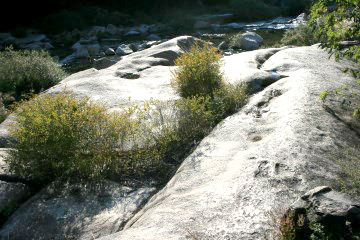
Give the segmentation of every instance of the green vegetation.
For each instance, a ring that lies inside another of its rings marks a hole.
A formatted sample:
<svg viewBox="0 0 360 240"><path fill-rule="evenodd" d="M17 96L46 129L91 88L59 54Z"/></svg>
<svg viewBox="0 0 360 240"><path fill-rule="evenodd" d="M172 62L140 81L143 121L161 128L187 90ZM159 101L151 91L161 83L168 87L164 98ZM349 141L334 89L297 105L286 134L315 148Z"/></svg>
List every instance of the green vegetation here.
<svg viewBox="0 0 360 240"><path fill-rule="evenodd" d="M180 67L173 72L172 86L179 92L182 97L202 96L212 94L214 90L219 88L222 83L222 76L220 70L220 61L221 55L217 53L215 49L206 44L204 47L198 46L193 47L189 52L180 56L176 61L176 65Z"/></svg>
<svg viewBox="0 0 360 240"><path fill-rule="evenodd" d="M54 85L66 76L65 72L61 68L46 51L25 50L21 51L16 51L11 48L8 48L4 51L0 52L0 92L2 92L4 98L6 94L11 96L18 100L25 94L34 93L38 93ZM3 104L8 105L7 101Z"/></svg>
<svg viewBox="0 0 360 240"><path fill-rule="evenodd" d="M184 54L176 61L180 70L174 73L176 88L186 91L185 97L173 103L164 103L154 100L147 102L142 106L128 107L119 113L110 113L103 107L91 102L87 99L77 99L71 94L64 92L54 96L46 94L40 95L30 100L19 103L15 112L15 122L12 126L11 133L16 140L9 155L5 160L9 165L11 171L17 175L35 182L40 185L49 183L54 180L83 179L95 179L111 178L120 179L124 177L137 178L149 176L161 181L168 177L176 167L197 144L204 137L209 133L214 126L227 116L238 110L246 102L246 88L242 85L233 86L224 82L220 70L220 61L219 54L206 45L202 47L195 46L189 52ZM177 85L185 84L190 88L195 89L200 92L187 92L185 88ZM200 60L194 57L203 56ZM208 87L210 83L214 85Z"/></svg>
<svg viewBox="0 0 360 240"><path fill-rule="evenodd" d="M131 119L132 109L121 114L108 113L105 108L90 102L86 99L77 100L74 96L62 93L55 96L51 96L47 94L41 95L29 101L21 103L15 112L16 122L12 127L11 132L16 141L6 161L9 165L10 171L27 179L33 179L43 184L59 178L92 179L107 176L113 171L127 173L134 169L138 172L142 170L137 161L137 156L131 152L130 148L137 149L136 136L140 134L138 122Z"/></svg>
<svg viewBox="0 0 360 240"><path fill-rule="evenodd" d="M283 37L280 42L283 46L293 45L298 46L309 46L319 42L319 39L318 39L314 36L312 27L308 24L303 24L293 29L288 30L284 33Z"/></svg>
<svg viewBox="0 0 360 240"><path fill-rule="evenodd" d="M319 0L312 6L311 13L310 23L314 28L314 33L316 37L320 39L322 47L327 48L329 52L335 54L336 58L349 58L360 64L360 21L359 23L360 15L360 2L357 0ZM358 79L356 83L359 83L360 75L360 70L353 69L349 71ZM360 105L354 107L353 116L359 119L358 114L360 111ZM351 45L345 46L343 41L347 41ZM352 96L350 96L348 100L352 100Z"/></svg>
<svg viewBox="0 0 360 240"><path fill-rule="evenodd" d="M347 48L342 44L344 40L360 42L360 2L357 0L320 0L315 3L311 9L310 19L310 23L314 28L315 34L321 41L322 46L327 48L338 57L348 57L353 59L360 64L360 47L359 43L356 44Z"/></svg>

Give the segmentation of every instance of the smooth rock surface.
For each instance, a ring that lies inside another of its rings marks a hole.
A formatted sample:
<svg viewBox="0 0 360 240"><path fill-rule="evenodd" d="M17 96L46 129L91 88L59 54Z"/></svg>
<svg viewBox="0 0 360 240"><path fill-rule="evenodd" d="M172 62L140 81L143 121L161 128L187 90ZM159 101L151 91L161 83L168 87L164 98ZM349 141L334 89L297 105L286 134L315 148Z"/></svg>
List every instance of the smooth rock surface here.
<svg viewBox="0 0 360 240"><path fill-rule="evenodd" d="M16 211L8 220L1 229L0 234L0 239L25 240L51 239L56 240L71 239L86 240L90 240L116 232L122 229L123 226L146 201L155 189L153 188L146 188L133 189L129 187L124 187L116 183L107 181L98 184L59 186L51 185L31 198ZM60 193L58 189L63 189Z"/></svg>
<svg viewBox="0 0 360 240"><path fill-rule="evenodd" d="M239 82L243 82L249 84L250 92L257 92L261 90L265 87L269 85L286 76L276 71L270 70L265 70L261 68L262 65L265 61L278 52L289 47L284 47L282 48L273 48L263 49L255 51L251 51L224 57L223 62L222 71L224 72L227 81L233 84Z"/></svg>
<svg viewBox="0 0 360 240"><path fill-rule="evenodd" d="M224 239L260 240L267 236L271 238L272 229L268 212L290 205L300 196L323 182L330 184L342 173L333 157L351 146L359 146L360 140L359 134L348 126L342 119L343 115L334 115L342 103L335 98L330 99L335 113L329 112L322 104L318 94L325 89L331 91L345 84L355 84L354 78L343 73L342 69L355 66L348 62L336 62L324 51L315 46L284 49L274 54L259 67L263 71L272 71L288 76L277 81L252 97L244 109L220 123L209 136L204 139L196 149L182 164L175 175L162 190L152 197L145 207L126 224L124 230L100 239L104 240L137 240ZM355 154L360 155L360 149L355 147ZM360 90L359 85L353 85L354 89Z"/></svg>
<svg viewBox="0 0 360 240"><path fill-rule="evenodd" d="M31 195L31 191L29 187L21 183L16 183L1 181L0 179L0 217L2 213L6 214L10 213L17 207L25 200ZM7 149L0 149L0 175L3 174L8 174L8 168L7 164L3 161L3 157L7 154ZM0 219L0 223L2 223L2 219Z"/></svg>
<svg viewBox="0 0 360 240"><path fill-rule="evenodd" d="M192 37L186 36L176 38L164 43L152 47L148 49L125 56L120 61L108 68L99 71L95 69L91 69L74 74L65 79L58 84L47 91L52 94L60 92L64 89L74 92L76 96L82 97L87 96L91 100L99 102L111 109L121 108L125 105L137 104L152 99L157 99L161 101L174 100L179 97L170 86L171 71L174 67L174 60L182 53L190 48L198 40ZM136 79L130 77L130 81L128 76L137 76Z"/></svg>
<svg viewBox="0 0 360 240"><path fill-rule="evenodd" d="M128 55L129 54L133 53L133 50L127 45L123 44L119 46L116 50L116 54L120 56Z"/></svg>

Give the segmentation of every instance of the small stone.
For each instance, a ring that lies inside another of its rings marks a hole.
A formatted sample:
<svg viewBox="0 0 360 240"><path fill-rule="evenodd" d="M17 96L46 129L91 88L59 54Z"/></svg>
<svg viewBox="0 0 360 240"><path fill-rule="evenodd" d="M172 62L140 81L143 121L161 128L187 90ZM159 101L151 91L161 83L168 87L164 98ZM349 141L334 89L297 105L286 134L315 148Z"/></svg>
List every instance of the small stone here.
<svg viewBox="0 0 360 240"><path fill-rule="evenodd" d="M109 56L116 55L116 53L114 49L112 48L108 48L105 50L105 54Z"/></svg>
<svg viewBox="0 0 360 240"><path fill-rule="evenodd" d="M120 56L128 55L129 54L133 53L133 50L128 46L130 45L121 44L116 50L116 54Z"/></svg>
<svg viewBox="0 0 360 240"><path fill-rule="evenodd" d="M317 187L309 191L302 196L301 199L305 200L313 197L317 195L326 193L332 191L332 189L330 187L326 186L320 186L318 187Z"/></svg>

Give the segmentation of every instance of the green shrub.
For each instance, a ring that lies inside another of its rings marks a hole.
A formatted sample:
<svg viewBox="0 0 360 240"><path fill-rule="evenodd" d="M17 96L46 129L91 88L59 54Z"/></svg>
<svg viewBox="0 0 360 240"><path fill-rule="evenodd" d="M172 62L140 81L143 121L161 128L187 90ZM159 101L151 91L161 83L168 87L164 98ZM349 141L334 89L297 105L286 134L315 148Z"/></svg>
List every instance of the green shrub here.
<svg viewBox="0 0 360 240"><path fill-rule="evenodd" d="M124 174L133 172L140 173L144 169L138 161L140 154L146 155L141 149L147 144L142 142L140 147L139 138L140 132L139 122L130 117L135 109L129 109L121 113L108 113L105 108L90 102L86 99L78 100L71 95L62 93L55 96L51 96L47 94L41 95L29 101L20 103L15 113L16 120L11 129L11 134L16 139L13 148L6 160L10 166L10 170L17 175L43 183L47 183L53 180L73 178L78 179L94 179L108 176L113 173Z"/></svg>
<svg viewBox="0 0 360 240"><path fill-rule="evenodd" d="M284 35L280 42L283 46L289 45L302 46L309 46L319 42L319 39L314 35L313 30L308 24L303 24L293 29L287 30Z"/></svg>
<svg viewBox="0 0 360 240"><path fill-rule="evenodd" d="M190 51L176 59L176 64L179 68L173 72L172 85L180 94L183 97L202 96L210 94L222 84L222 74L220 70L220 63L221 55L213 47L212 49L207 43L204 47L194 46Z"/></svg>
<svg viewBox="0 0 360 240"><path fill-rule="evenodd" d="M0 53L0 92L4 92L13 93L17 101L24 94L31 92L31 91L37 93L54 85L64 78L66 75L59 65L52 59L48 52L44 51L27 50L15 51L11 48L7 48L6 50Z"/></svg>

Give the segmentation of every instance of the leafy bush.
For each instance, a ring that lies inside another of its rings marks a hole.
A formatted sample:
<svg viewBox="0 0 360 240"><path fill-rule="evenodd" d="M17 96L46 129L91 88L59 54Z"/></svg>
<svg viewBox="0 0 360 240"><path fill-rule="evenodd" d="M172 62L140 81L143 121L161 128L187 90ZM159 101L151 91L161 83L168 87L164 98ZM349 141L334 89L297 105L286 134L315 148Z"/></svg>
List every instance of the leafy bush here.
<svg viewBox="0 0 360 240"><path fill-rule="evenodd" d="M330 53L335 55L336 59L344 58L353 59L359 66L360 64L360 6L360 2L357 0L317 0L311 8L310 19L310 24L314 30L314 34L321 42L321 46L327 49ZM347 100L357 103L353 110L354 119L360 120L359 114L360 110L359 102L350 95ZM357 84L360 84L360 70L352 69L348 69L357 80ZM349 45L348 46L344 45L344 41L348 41Z"/></svg>
<svg viewBox="0 0 360 240"><path fill-rule="evenodd" d="M315 33L320 39L323 47L328 48L331 52L335 53L337 57L350 57L360 64L360 47L359 43L360 39L360 23L358 20L360 17L360 2L357 0L318 0L311 9L310 20L310 24L315 28ZM353 40L359 42L353 46L344 49L342 42L345 40Z"/></svg>
<svg viewBox="0 0 360 240"><path fill-rule="evenodd" d="M126 173L133 172L140 173L142 169L137 161L140 150L135 153L132 149L141 149L137 136L140 132L139 122L131 118L134 109L129 109L122 113L108 113L105 108L90 102L86 99L78 100L71 95L62 93L55 96L51 96L47 94L41 95L29 101L20 103L15 113L16 120L11 129L11 134L16 140L7 160L12 172L22 177L38 181L40 183L46 183L56 179L74 178L79 179L91 179L108 176L112 173ZM142 143L143 148L147 143Z"/></svg>
<svg viewBox="0 0 360 240"><path fill-rule="evenodd" d="M286 45L305 46L310 46L320 41L316 38L313 33L313 29L307 24L303 24L296 27L297 28L287 30L281 40L281 45Z"/></svg>
<svg viewBox="0 0 360 240"><path fill-rule="evenodd" d="M177 163L181 161L193 148L198 142L211 132L212 129L223 119L239 110L245 103L247 98L245 85L240 84L235 86L227 85L215 91L213 97L209 95L184 98L177 100L173 108L175 109L173 117L167 120L167 123L163 124L162 131L156 141L159 147L161 154L161 159L168 162Z"/></svg>
<svg viewBox="0 0 360 240"><path fill-rule="evenodd" d="M182 97L202 96L212 94L215 89L219 88L222 83L222 74L220 70L220 63L221 55L213 47L212 49L207 43L204 47L194 46L190 51L176 59L176 64L179 68L173 72L172 86L179 92Z"/></svg>
<svg viewBox="0 0 360 240"><path fill-rule="evenodd" d="M19 51L15 51L11 48L7 48L6 50L0 53L0 92L12 92L17 100L24 94L26 94L32 91L37 93L54 85L66 76L65 72L61 68L46 51L25 50Z"/></svg>

